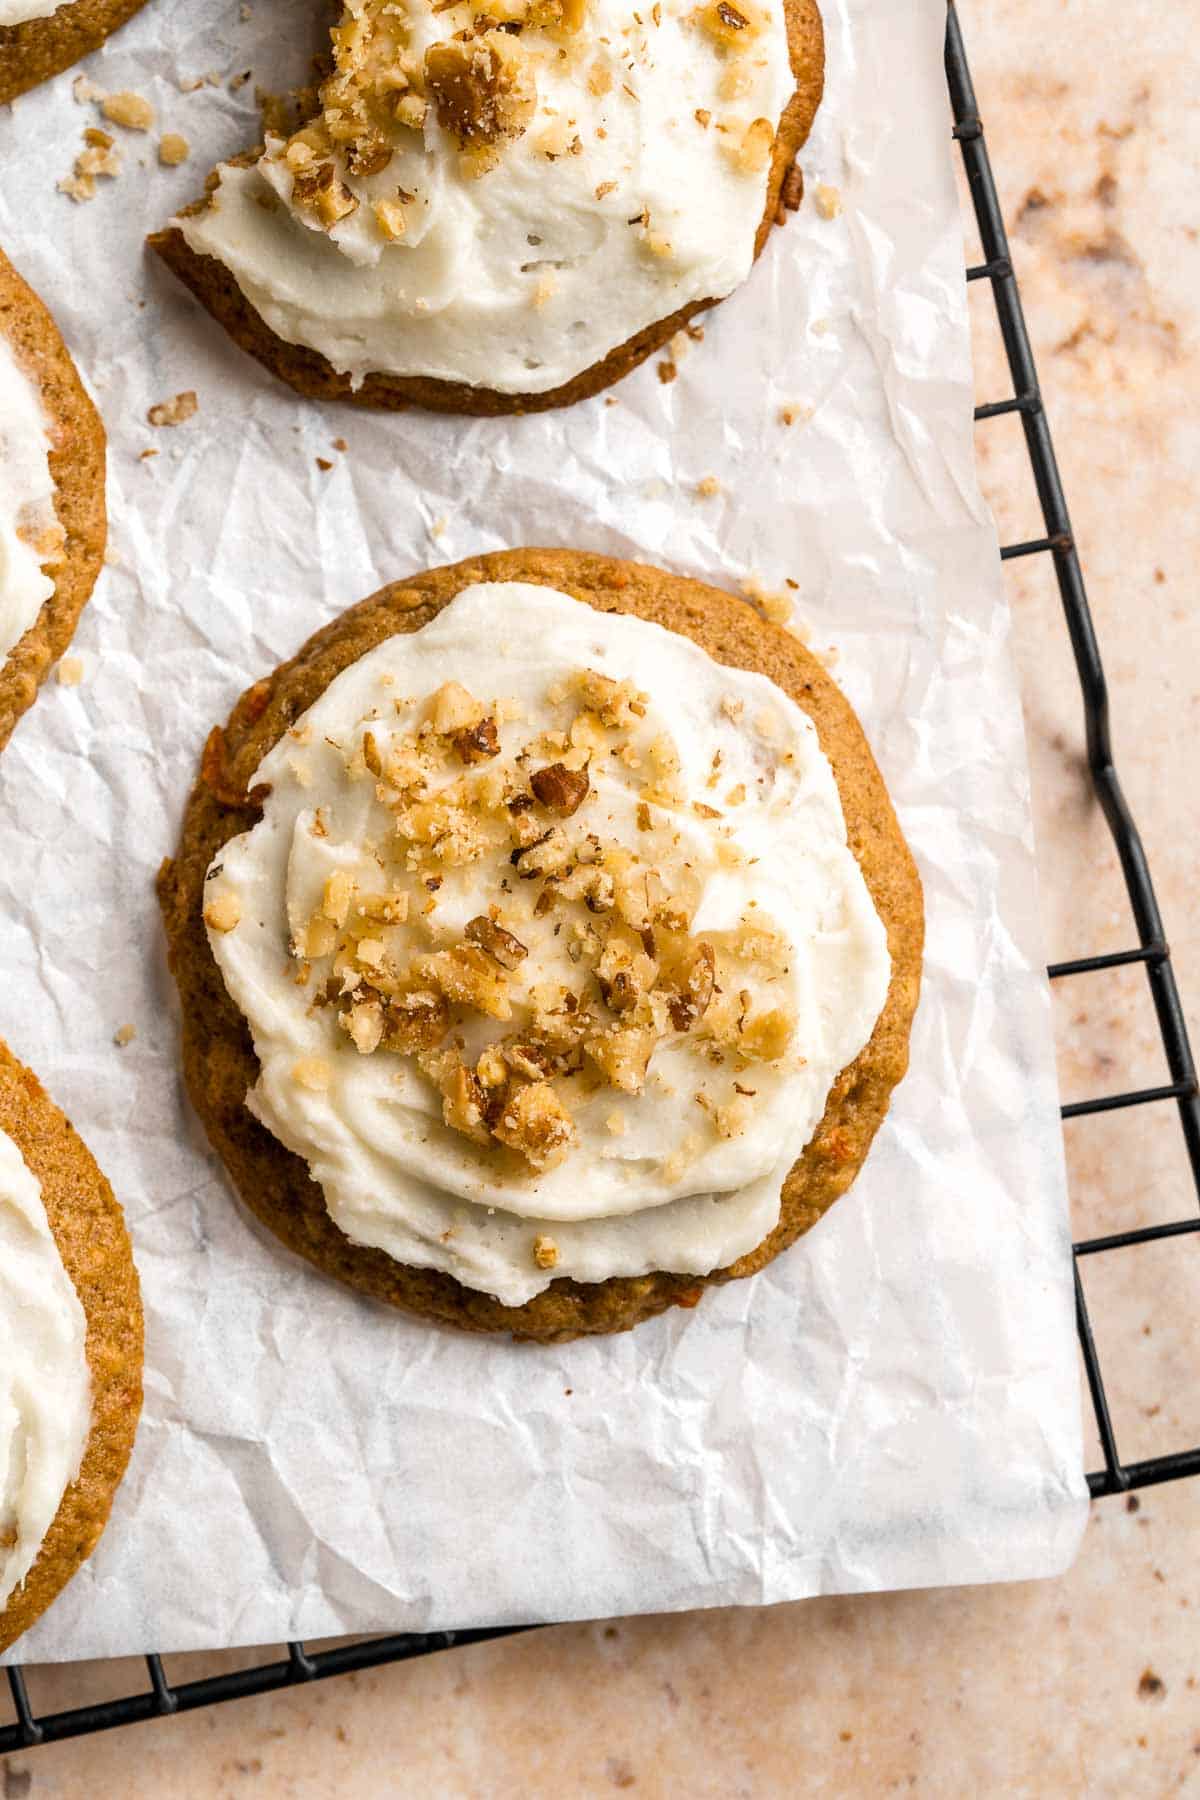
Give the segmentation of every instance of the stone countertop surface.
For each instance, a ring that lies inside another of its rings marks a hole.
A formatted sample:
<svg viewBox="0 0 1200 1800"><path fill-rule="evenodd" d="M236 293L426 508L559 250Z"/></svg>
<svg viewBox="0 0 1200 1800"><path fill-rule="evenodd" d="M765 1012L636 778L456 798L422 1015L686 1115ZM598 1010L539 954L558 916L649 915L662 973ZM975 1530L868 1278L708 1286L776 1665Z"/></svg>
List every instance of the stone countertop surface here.
<svg viewBox="0 0 1200 1800"><path fill-rule="evenodd" d="M0 1796L351 1795L713 1795L1162 1795L1200 1786L1200 1479L1096 1504L1078 1563L1058 1582L846 1598L554 1629L21 1755L0 1762ZM1200 609L1188 605L1200 560L1200 133L1194 8L1090 0L962 0L963 24L1112 692L1117 761L1146 843L1194 1034L1200 997ZM1134 939L1115 854L1085 778L1080 706L1047 557L1007 565L1032 758L1048 949L1052 958L1127 947ZM1106 1256L1086 1270L1122 1453L1132 1459L1200 1443L1200 1381L1194 1356L1199 1244L1194 1239ZM1066 1134L1077 1237L1181 1215L1194 1205L1180 1136L1168 1107L1070 1121ZM1136 969L1059 983L1057 1029L1065 1100L1167 1080L1144 975ZM1040 536L1041 523L1015 417L979 427L980 472L1005 542ZM47 1710L145 1685L139 1663L31 1672L34 1705ZM973 287L980 399L1010 392L984 282ZM211 1670L214 1658L171 1658L175 1680Z"/></svg>

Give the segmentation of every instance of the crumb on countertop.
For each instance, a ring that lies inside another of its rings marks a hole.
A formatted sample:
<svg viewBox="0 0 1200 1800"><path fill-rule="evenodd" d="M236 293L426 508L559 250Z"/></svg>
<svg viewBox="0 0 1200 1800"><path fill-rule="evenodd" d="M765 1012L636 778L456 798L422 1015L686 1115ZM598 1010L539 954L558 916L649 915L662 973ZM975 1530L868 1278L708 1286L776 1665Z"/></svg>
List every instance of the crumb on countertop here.
<svg viewBox="0 0 1200 1800"><path fill-rule="evenodd" d="M190 155L190 145L186 137L177 132L166 132L161 137L158 150L159 160L163 166L172 167L181 165Z"/></svg>
<svg viewBox="0 0 1200 1800"><path fill-rule="evenodd" d="M119 1026L113 1034L113 1043L119 1047L124 1048L137 1037L137 1027L130 1021Z"/></svg>
<svg viewBox="0 0 1200 1800"><path fill-rule="evenodd" d="M70 687L79 685L83 679L84 673L84 664L78 656L65 656L59 661L56 672L56 676L60 685Z"/></svg>

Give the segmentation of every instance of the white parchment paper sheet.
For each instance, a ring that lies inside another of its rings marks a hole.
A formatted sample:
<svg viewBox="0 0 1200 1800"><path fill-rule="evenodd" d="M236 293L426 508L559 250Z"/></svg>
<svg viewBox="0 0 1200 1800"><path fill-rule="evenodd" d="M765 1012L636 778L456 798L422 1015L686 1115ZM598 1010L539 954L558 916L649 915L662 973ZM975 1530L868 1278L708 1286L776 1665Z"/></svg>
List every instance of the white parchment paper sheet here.
<svg viewBox="0 0 1200 1800"><path fill-rule="evenodd" d="M194 147L185 169L159 170L152 140L118 133L126 170L85 207L55 194L94 112L60 79L0 116L0 242L51 305L105 413L115 553L77 635L84 684L49 687L15 735L0 771L0 1031L39 1072L82 1130L128 1209L147 1301L146 1410L132 1466L99 1553L19 1649L28 1661L236 1644L357 1631L556 1619L1049 1574L1070 1562L1086 1516L1063 1168L1037 910L1025 755L993 529L975 484L963 259L942 68L942 0L826 0L830 85L804 168L843 194L842 216L822 221L809 199L665 386L650 365L603 400L512 422L369 414L302 403L242 355L142 249L142 237L195 193L212 162L254 140L253 86L227 87L244 68L275 87L304 68L294 0L257 0L246 23L235 0L154 0L87 68L106 89L137 88ZM348 603L419 567L525 541L644 557L731 586L746 576L799 582L799 606L865 722L927 884L929 955L910 1072L857 1186L810 1237L763 1273L623 1337L543 1350L457 1336L362 1302L293 1259L240 1213L184 1102L152 877L172 845L203 737L241 691ZM188 387L199 393L199 415L174 431L148 428L146 406ZM225 84L184 95L178 82L213 69ZM784 403L812 411L788 431L777 418ZM128 1020L139 1035L122 1051L111 1037ZM693 493L712 474L720 497Z"/></svg>

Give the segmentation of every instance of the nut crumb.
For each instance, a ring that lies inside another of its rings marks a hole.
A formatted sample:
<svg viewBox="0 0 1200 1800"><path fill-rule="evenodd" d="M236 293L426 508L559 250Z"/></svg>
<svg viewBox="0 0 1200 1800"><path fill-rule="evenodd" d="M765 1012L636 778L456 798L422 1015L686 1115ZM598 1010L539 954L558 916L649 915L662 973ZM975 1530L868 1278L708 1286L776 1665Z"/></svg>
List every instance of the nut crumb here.
<svg viewBox="0 0 1200 1800"><path fill-rule="evenodd" d="M330 471L334 466L332 461L318 455L315 459L316 465L321 471Z"/></svg>
<svg viewBox="0 0 1200 1800"><path fill-rule="evenodd" d="M94 82L88 75L82 73L76 76L72 84L72 93L76 104L86 104L94 102L102 102L107 96L107 91Z"/></svg>
<svg viewBox="0 0 1200 1800"><path fill-rule="evenodd" d="M713 498L721 492L720 482L712 475L705 477L696 484L696 493L703 498Z"/></svg>
<svg viewBox="0 0 1200 1800"><path fill-rule="evenodd" d="M124 1023L113 1033L113 1043L122 1048L133 1042L137 1035L137 1027L132 1023Z"/></svg>
<svg viewBox="0 0 1200 1800"><path fill-rule="evenodd" d="M84 675L84 664L78 656L65 656L59 662L56 673L59 684L64 686L71 687L79 685Z"/></svg>
<svg viewBox="0 0 1200 1800"><path fill-rule="evenodd" d="M171 400L152 405L147 412L147 420L153 427L174 427L193 417L198 409L197 395L192 389L177 393Z"/></svg>
<svg viewBox="0 0 1200 1800"><path fill-rule="evenodd" d="M665 385L675 381L678 372L677 366L673 360L667 359L656 364L659 381Z"/></svg>
<svg viewBox="0 0 1200 1800"><path fill-rule="evenodd" d="M210 929L223 933L227 933L235 928L241 919L241 907L237 894L227 889L211 897L205 905L203 913L204 922Z"/></svg>
<svg viewBox="0 0 1200 1800"><path fill-rule="evenodd" d="M107 95L101 104L103 115L112 122L124 128L137 131L146 131L154 124L155 114L152 106L142 95L126 90Z"/></svg>
<svg viewBox="0 0 1200 1800"><path fill-rule="evenodd" d="M190 144L186 137L176 132L166 132L160 139L158 150L160 164L169 167L180 166L190 155Z"/></svg>
<svg viewBox="0 0 1200 1800"><path fill-rule="evenodd" d="M557 1246L553 1239L540 1234L534 1241L533 1250L534 1260L538 1268L545 1270L554 1268L558 1264L559 1254Z"/></svg>

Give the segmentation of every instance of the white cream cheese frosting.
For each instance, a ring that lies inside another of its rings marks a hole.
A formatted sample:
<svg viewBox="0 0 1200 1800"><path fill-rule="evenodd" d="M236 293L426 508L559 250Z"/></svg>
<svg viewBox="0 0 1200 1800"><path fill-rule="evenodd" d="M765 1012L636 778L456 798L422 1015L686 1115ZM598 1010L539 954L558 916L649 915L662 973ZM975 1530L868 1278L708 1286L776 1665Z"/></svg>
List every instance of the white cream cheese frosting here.
<svg viewBox="0 0 1200 1800"><path fill-rule="evenodd" d="M847 839L837 786L810 719L765 676L720 666L691 641L638 618L603 613L543 586L507 583L470 586L419 632L393 636L344 671L264 759L254 780L270 786L261 821L220 851L206 881L205 924L228 990L249 1024L261 1070L247 1104L282 1143L307 1160L334 1221L350 1238L519 1306L560 1274L591 1282L660 1269L704 1274L754 1248L778 1222L782 1182L821 1118L832 1081L868 1042L891 978L885 933Z"/></svg>
<svg viewBox="0 0 1200 1800"><path fill-rule="evenodd" d="M782 0L655 0L638 10L623 0L465 0L449 6L409 0L400 8L356 0L334 38L339 72L323 90L324 118L291 139L271 138L253 167L222 166L207 209L174 221L194 251L218 258L277 337L314 349L357 384L369 373L431 377L511 393L542 393L565 383L633 336L691 301L724 297L747 277L765 204L773 135L794 88Z"/></svg>
<svg viewBox="0 0 1200 1800"><path fill-rule="evenodd" d="M0 1131L0 1612L30 1571L67 1488L77 1475L90 1432L91 1384L85 1350L86 1320L47 1221L39 1184L13 1140Z"/></svg>
<svg viewBox="0 0 1200 1800"><path fill-rule="evenodd" d="M0 27L20 24L31 20L49 17L59 10L66 0L0 0Z"/></svg>
<svg viewBox="0 0 1200 1800"><path fill-rule="evenodd" d="M63 534L54 512L55 488L49 464L51 445L48 420L37 385L20 364L7 338L0 331L0 659L34 622L45 600L54 593L54 581L44 570L61 552Z"/></svg>

